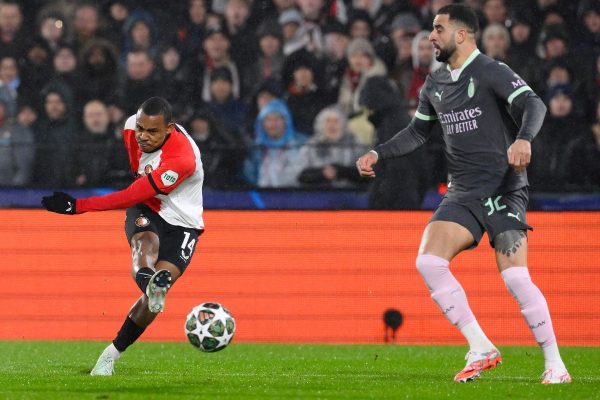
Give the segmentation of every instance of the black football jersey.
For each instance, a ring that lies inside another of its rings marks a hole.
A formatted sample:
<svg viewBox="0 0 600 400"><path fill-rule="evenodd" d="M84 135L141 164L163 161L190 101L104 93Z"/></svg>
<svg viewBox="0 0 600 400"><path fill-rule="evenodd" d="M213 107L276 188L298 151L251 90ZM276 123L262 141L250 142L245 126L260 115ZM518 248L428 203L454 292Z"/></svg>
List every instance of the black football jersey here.
<svg viewBox="0 0 600 400"><path fill-rule="evenodd" d="M526 172L517 174L508 164L507 148L515 141L518 132L520 121L516 122L511 116L509 108L514 99L521 94L532 90L510 67L475 50L459 70L451 72L447 63L429 75L420 92L418 108L415 115L415 120L429 121L441 124L448 165L448 199L463 201L485 198L519 189L528 184ZM431 128L433 124L413 124L419 135L425 138L430 134L419 129L425 127ZM395 155L385 151L386 143L380 147L387 157Z"/></svg>

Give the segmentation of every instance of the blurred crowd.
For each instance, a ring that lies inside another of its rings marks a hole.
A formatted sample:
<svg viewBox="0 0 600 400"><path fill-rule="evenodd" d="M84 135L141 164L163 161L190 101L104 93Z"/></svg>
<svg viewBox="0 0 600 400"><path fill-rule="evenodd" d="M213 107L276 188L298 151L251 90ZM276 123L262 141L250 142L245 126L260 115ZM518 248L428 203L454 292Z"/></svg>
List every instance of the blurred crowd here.
<svg viewBox="0 0 600 400"><path fill-rule="evenodd" d="M358 177L353 163L362 152L391 137L409 122L415 110L420 89L428 73L438 68L428 36L436 11L452 0L100 0L96 1L55 0L0 0L0 186L55 187L125 186L133 180L120 136L124 121L148 96L163 96L172 104L176 121L186 129L201 149L207 187L223 189L265 188L290 188L370 190L371 208L419 208L425 191L443 186L446 176L441 130L434 133L427 144L409 156L379 163L375 182L365 182ZM509 64L548 104L547 118L534 143L530 179L534 191L599 191L600 185L600 2L596 0L464 0L480 15L479 47L483 53Z"/></svg>

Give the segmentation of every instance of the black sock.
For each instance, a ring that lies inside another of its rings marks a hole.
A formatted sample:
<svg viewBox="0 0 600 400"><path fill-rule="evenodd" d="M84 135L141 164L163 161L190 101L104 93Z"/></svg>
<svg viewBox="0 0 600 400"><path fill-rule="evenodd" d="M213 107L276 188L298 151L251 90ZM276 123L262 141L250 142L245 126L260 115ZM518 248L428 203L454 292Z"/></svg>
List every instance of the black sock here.
<svg viewBox="0 0 600 400"><path fill-rule="evenodd" d="M154 275L155 271L148 267L143 267L138 270L136 274L135 279L136 283L141 290L144 295L146 292L146 288L152 276Z"/></svg>
<svg viewBox="0 0 600 400"><path fill-rule="evenodd" d="M124 351L139 338L146 328L138 326L132 319L128 316L123 324L116 337L113 341L113 344L120 353Z"/></svg>

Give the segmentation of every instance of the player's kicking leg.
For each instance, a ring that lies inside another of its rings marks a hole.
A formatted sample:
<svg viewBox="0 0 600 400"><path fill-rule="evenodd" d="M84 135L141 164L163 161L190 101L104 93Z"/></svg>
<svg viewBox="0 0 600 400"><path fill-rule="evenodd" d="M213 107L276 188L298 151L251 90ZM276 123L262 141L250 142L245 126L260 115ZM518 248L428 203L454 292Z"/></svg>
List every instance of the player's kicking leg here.
<svg viewBox="0 0 600 400"><path fill-rule="evenodd" d="M457 327L468 341L470 349L466 356L467 362L465 368L456 375L454 380L458 382L467 382L477 379L483 371L496 367L502 360L501 354L487 337L479 325L469 306L464 290L449 269L449 260L453 259L459 252L469 247L475 240L473 235L468 229L454 222L434 220L426 227L416 262L417 268L425 281L433 299L451 323Z"/></svg>
<svg viewBox="0 0 600 400"><path fill-rule="evenodd" d="M156 272L150 279L146 287L146 294L148 298L148 307L150 312L156 313L163 312L167 292L171 286L172 277L170 271L166 269L163 269Z"/></svg>
<svg viewBox="0 0 600 400"><path fill-rule="evenodd" d="M103 351L90 375L110 376L114 374L114 365L124 351L140 337L145 330L154 320L159 312L162 312L166 295L169 289L179 275L178 273L172 274L169 269L162 269L153 274L145 283L146 286L139 288L149 294L142 295L134 305L112 343ZM151 285L155 288L149 289Z"/></svg>
<svg viewBox="0 0 600 400"><path fill-rule="evenodd" d="M527 248L527 237L524 231L516 230L499 233L494 240L497 263L503 279L507 288L519 304L521 312L524 317L543 353L545 364L545 370L542 376L542 384L552 384L571 383L571 378L560 355L547 303L543 294L532 281L526 266Z"/></svg>

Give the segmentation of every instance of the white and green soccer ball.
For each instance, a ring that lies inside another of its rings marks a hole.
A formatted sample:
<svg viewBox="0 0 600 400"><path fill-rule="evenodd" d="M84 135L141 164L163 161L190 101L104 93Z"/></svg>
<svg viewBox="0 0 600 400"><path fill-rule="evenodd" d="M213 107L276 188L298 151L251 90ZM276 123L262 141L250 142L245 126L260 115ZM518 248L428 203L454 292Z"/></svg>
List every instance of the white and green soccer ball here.
<svg viewBox="0 0 600 400"><path fill-rule="evenodd" d="M235 332L235 320L229 311L219 303L208 302L199 305L193 308L186 318L185 327L185 333L190 343L197 349L204 352L215 352L224 349L231 341Z"/></svg>

